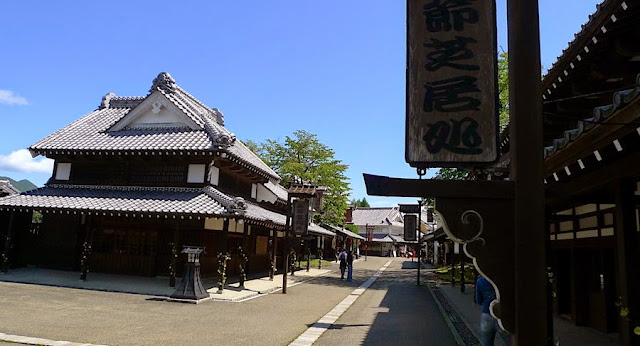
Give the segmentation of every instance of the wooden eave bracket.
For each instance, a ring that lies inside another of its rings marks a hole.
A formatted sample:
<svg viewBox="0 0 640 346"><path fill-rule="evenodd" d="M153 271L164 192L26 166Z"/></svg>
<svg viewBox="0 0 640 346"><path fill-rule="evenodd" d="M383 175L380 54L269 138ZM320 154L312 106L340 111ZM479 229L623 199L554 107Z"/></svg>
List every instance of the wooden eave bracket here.
<svg viewBox="0 0 640 346"><path fill-rule="evenodd" d="M515 311L514 292L515 287L514 278L514 183L509 181L461 181L406 179L363 174L368 195L379 196L423 197L436 199L435 216L449 238L464 245L464 253L472 259L476 269L491 282L496 290L497 298L491 305L491 312L505 331L514 332Z"/></svg>

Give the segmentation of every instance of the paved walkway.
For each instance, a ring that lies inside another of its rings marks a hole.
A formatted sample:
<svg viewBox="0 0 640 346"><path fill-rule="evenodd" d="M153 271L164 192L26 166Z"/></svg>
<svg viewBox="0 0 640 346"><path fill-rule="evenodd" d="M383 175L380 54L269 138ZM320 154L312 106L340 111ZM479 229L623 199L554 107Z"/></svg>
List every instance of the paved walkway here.
<svg viewBox="0 0 640 346"><path fill-rule="evenodd" d="M406 259L394 258L392 263L382 274L328 329L317 341L314 345L415 345L446 346L457 345L436 304L428 292L426 286L416 286L416 269L401 269Z"/></svg>
<svg viewBox="0 0 640 346"><path fill-rule="evenodd" d="M591 328L575 326L574 322L558 317L554 317L554 335L557 342L563 346L589 346L618 345L615 337L600 332ZM473 285L467 285L465 293L461 293L459 286L453 287L449 284L438 285L438 289L446 298L451 304L470 330L479 338L479 330L481 306L473 303ZM502 339L496 337L496 346L501 346L506 344Z"/></svg>
<svg viewBox="0 0 640 346"><path fill-rule="evenodd" d="M194 345L286 345L290 343L352 293L359 286L370 278L388 259L369 256L368 262L361 261L356 263L353 283L339 281L339 273L333 271L291 287L286 295L278 293L265 294L260 299L250 299L240 303L209 301L199 305L170 303L152 296L5 282L0 283L0 333L54 340L66 340L79 343L115 345L183 345L186 341ZM375 290L375 284L368 290Z"/></svg>
<svg viewBox="0 0 640 346"><path fill-rule="evenodd" d="M177 289L168 286L169 279L160 277L145 277L96 273L89 273L87 281L80 281L80 272L46 269L29 267L13 269L6 274L0 274L0 281L43 285L59 287L75 288L111 292L129 293L164 297L168 297ZM276 275L272 281L267 277L260 277L245 281L245 288L240 290L238 282L228 282L222 294L218 294L217 277L203 278L203 284L210 294L209 300L232 301L242 301L259 295L276 291L282 288L282 275ZM305 269L295 272L295 276L288 275L288 285L294 285L313 277L325 275L332 269L324 269L310 268L308 273ZM177 278L177 285L180 285L180 278ZM329 268L336 267L329 264Z"/></svg>

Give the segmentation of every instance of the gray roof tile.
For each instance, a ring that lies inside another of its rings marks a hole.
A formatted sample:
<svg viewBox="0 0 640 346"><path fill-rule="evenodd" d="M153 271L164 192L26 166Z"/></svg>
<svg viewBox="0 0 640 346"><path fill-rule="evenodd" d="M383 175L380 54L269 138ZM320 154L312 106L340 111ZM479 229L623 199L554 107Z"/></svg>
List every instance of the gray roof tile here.
<svg viewBox="0 0 640 346"><path fill-rule="evenodd" d="M41 154L50 151L176 151L222 151L227 153L232 160L253 171L279 182L280 177L257 156L236 139L233 134L224 127L224 117L220 111L208 107L178 86L174 85L168 87L155 83L160 76L176 83L168 74L162 73L155 79L151 92L161 93L201 129L195 130L188 128L140 129L127 129L116 131L108 131L133 109L146 99L146 97L118 97L113 94L106 95L98 109L34 144L29 148L32 153Z"/></svg>
<svg viewBox="0 0 640 346"><path fill-rule="evenodd" d="M19 194L21 192L13 186L8 180L0 180L0 196L11 195Z"/></svg>
<svg viewBox="0 0 640 346"><path fill-rule="evenodd" d="M49 185L49 186L16 195L0 198L0 207L8 208L52 209L86 211L110 211L138 213L161 213L207 215L225 214L225 208L219 203L204 193L202 189L170 188L119 187L97 186Z"/></svg>
<svg viewBox="0 0 640 346"><path fill-rule="evenodd" d="M400 215L399 209L396 207L390 207L386 208L357 208L353 210L352 216L353 220L352 223L356 225L381 225L379 224L391 225L394 218Z"/></svg>

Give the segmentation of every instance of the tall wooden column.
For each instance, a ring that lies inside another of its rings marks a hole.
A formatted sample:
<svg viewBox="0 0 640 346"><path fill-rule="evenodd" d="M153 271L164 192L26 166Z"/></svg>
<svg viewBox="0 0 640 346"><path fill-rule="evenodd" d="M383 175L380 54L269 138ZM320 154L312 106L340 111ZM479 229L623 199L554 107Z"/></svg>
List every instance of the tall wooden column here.
<svg viewBox="0 0 640 346"><path fill-rule="evenodd" d="M552 345L552 340L548 338L552 332L548 330L547 321L546 248L544 218L544 193L542 165L543 161L540 52L538 4L538 0L507 0L509 55L511 170L511 178L515 185L515 199L514 208L515 214L514 237L515 273L514 282L515 304L514 345Z"/></svg>
<svg viewBox="0 0 640 346"><path fill-rule="evenodd" d="M288 269L289 249L290 244L289 243L289 236L291 208L291 197L288 197L287 202L285 230L284 229L285 234L283 248L283 266L282 264L283 274L282 293L285 294L287 293L287 273Z"/></svg>
<svg viewBox="0 0 640 346"><path fill-rule="evenodd" d="M2 255L2 258L0 262L0 266L3 273L8 273L10 251L12 246L11 237L15 214L14 212L10 212L10 214L6 234L4 248Z"/></svg>
<svg viewBox="0 0 640 346"><path fill-rule="evenodd" d="M636 182L629 180L622 180L615 183L614 191L616 208L615 217L615 233L618 283L618 295L621 299L621 307L629 309L629 318L640 321L640 244L637 229L634 191L636 190ZM621 345L640 345L640 337L632 333L635 325L630 323L624 318L619 319L619 341Z"/></svg>

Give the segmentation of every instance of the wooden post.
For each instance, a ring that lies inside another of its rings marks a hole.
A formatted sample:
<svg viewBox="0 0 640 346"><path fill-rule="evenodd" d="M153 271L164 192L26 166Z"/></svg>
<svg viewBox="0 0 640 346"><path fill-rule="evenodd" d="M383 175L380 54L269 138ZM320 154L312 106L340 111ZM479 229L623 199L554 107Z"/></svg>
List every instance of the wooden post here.
<svg viewBox="0 0 640 346"><path fill-rule="evenodd" d="M225 218L223 222L223 232L222 251L224 253L228 253L229 251L228 245L229 231L230 218Z"/></svg>
<svg viewBox="0 0 640 346"><path fill-rule="evenodd" d="M618 295L621 299L621 308L626 308L629 312L628 318L634 320L640 320L640 279L640 244L637 229L635 203L635 196L636 184L631 180L622 180L615 183L614 191L615 199L615 233L617 264ZM620 317L619 322L619 345L640 345L640 336L634 334L633 329L637 326L626 318Z"/></svg>
<svg viewBox="0 0 640 346"><path fill-rule="evenodd" d="M421 243L421 226L422 204L422 199L418 200L419 211L418 216L418 235L417 239L418 243L417 249L418 255L417 260L418 258L417 279L417 286L420 286L421 282L420 283L421 267L421 252L422 248ZM421 175L420 178L422 177ZM413 257L412 260L413 262Z"/></svg>
<svg viewBox="0 0 640 346"><path fill-rule="evenodd" d="M460 291L461 293L465 293L465 260L463 254L459 254L460 262Z"/></svg>
<svg viewBox="0 0 640 346"><path fill-rule="evenodd" d="M553 345L548 328L546 273L546 247L544 227L544 193L542 163L543 156L542 133L541 79L540 58L538 0L507 0L509 57L511 169L510 179L515 183L514 224L514 254L515 262L514 285L515 317L513 341L515 346L526 345Z"/></svg>
<svg viewBox="0 0 640 346"><path fill-rule="evenodd" d="M290 225L291 203L291 197L287 197L286 218L285 228L284 233L285 231L285 236L283 250L283 274L282 293L285 294L287 293L287 277L288 267L289 253L288 255L289 249L289 231Z"/></svg>
<svg viewBox="0 0 640 346"><path fill-rule="evenodd" d="M11 241L11 237L14 220L14 212L10 212L6 236L5 239L5 243L4 250L2 256L2 272L7 274L9 266L9 259L10 249L12 246Z"/></svg>
<svg viewBox="0 0 640 346"><path fill-rule="evenodd" d="M451 283L452 287L454 287L456 282L455 275L456 271L455 268L456 254L455 256L454 245L455 247L453 240L449 243L451 244L450 251L451 272Z"/></svg>
<svg viewBox="0 0 640 346"><path fill-rule="evenodd" d="M180 222L176 222L176 225L173 232L173 242L170 243L171 248L170 271L170 278L169 287L176 287L177 260L178 254L178 240L179 236Z"/></svg>

